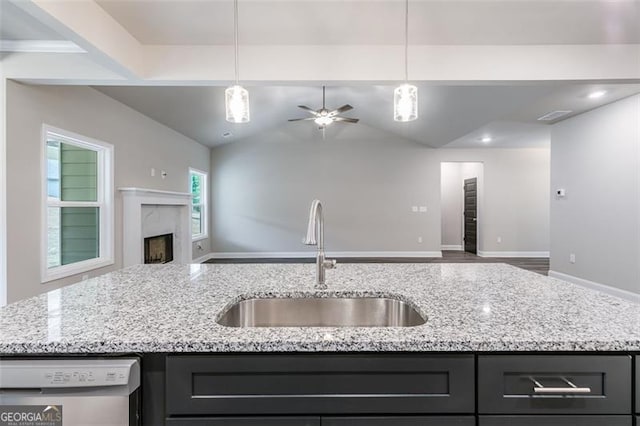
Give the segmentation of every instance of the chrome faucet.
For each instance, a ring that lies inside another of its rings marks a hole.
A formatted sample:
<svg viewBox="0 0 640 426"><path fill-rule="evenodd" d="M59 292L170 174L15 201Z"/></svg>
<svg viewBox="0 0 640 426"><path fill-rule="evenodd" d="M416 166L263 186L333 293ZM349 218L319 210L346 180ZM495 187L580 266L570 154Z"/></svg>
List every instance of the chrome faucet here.
<svg viewBox="0 0 640 426"><path fill-rule="evenodd" d="M317 245L317 251L316 264L317 268L315 289L326 289L325 276L325 270L334 268L336 264L336 259L326 259L324 251L324 224L321 201L316 199L312 202L310 210L306 237L302 240L305 245Z"/></svg>

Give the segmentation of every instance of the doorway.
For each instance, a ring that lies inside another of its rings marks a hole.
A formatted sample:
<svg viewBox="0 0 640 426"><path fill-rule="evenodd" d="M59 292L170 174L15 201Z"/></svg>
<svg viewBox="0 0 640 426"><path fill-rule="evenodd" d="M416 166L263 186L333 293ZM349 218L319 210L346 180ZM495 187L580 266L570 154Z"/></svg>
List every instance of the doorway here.
<svg viewBox="0 0 640 426"><path fill-rule="evenodd" d="M475 254L477 254L477 177L465 179L463 188L464 194L463 210L464 224L463 235L464 251Z"/></svg>
<svg viewBox="0 0 640 426"><path fill-rule="evenodd" d="M465 252L475 255L482 249L481 231L482 199L482 194L484 170L483 163L479 162L441 162L441 251L450 251Z"/></svg>

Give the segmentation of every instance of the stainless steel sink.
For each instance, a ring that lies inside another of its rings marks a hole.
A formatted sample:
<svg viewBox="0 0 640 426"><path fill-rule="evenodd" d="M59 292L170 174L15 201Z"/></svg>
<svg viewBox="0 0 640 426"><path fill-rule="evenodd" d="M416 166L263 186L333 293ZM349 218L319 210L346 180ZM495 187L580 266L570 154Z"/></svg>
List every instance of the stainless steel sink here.
<svg viewBox="0 0 640 426"><path fill-rule="evenodd" d="M421 325L427 322L415 309L405 302L391 298L365 297L338 297L318 298L254 298L241 301L228 308L217 322L221 325L232 327L407 327Z"/></svg>

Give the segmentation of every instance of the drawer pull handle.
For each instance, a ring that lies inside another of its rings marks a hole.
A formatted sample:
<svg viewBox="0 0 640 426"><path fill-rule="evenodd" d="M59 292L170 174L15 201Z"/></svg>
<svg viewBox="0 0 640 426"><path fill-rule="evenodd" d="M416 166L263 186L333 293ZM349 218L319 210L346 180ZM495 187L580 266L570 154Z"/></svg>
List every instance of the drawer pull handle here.
<svg viewBox="0 0 640 426"><path fill-rule="evenodd" d="M573 383L566 378L561 376L561 378L569 387L546 387L533 377L530 377L530 379L535 385L533 389L536 394L591 394L591 388L587 387L578 387Z"/></svg>

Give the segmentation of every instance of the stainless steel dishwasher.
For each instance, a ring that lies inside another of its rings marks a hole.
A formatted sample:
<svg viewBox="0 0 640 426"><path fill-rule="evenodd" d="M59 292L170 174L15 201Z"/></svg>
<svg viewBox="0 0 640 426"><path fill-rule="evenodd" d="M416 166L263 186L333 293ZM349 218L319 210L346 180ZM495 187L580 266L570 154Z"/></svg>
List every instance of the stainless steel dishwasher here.
<svg viewBox="0 0 640 426"><path fill-rule="evenodd" d="M111 358L39 359L12 359L2 358L0 362L0 426L128 426L140 424L139 408L140 404L140 366L137 358Z"/></svg>

